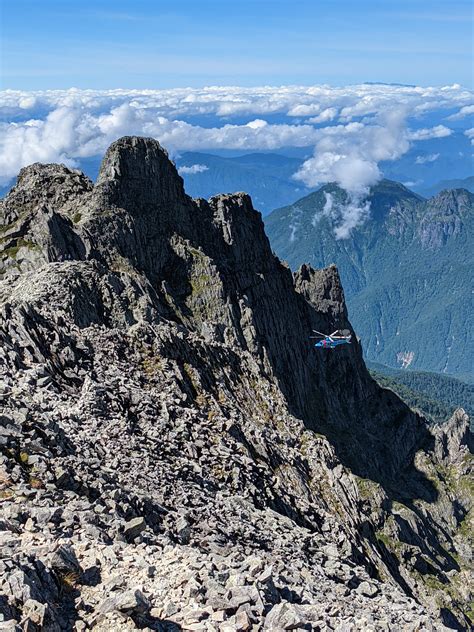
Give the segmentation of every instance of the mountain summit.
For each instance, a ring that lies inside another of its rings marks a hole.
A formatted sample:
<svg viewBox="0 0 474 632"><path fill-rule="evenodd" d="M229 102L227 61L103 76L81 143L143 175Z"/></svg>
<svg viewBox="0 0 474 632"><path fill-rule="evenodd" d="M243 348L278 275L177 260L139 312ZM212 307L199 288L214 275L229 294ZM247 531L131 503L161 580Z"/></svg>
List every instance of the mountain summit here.
<svg viewBox="0 0 474 632"><path fill-rule="evenodd" d="M0 330L2 385L0 488L3 509L0 536L6 554L0 562L1 607L5 621L26 623L29 629L161 630L414 629L468 629L471 509L469 420L462 410L434 431L391 391L380 388L367 372L355 334L352 345L332 351L315 350L308 340L312 330L351 329L337 268L316 270L305 264L294 274L273 255L261 218L246 193L194 200L185 194L182 181L163 148L153 139L126 137L115 142L106 153L96 185L79 172L57 165L31 165L20 172L16 185L0 206L2 261Z"/></svg>
<svg viewBox="0 0 474 632"><path fill-rule="evenodd" d="M427 201L399 183L385 180L372 188L363 204L370 203L370 216L344 239L338 239L335 229L337 222L332 212L347 205L347 194L333 183L289 206L278 209L265 218L265 225L274 250L295 269L305 261L318 268L334 262L338 267L345 290L352 321L362 340L367 359L395 367L410 367L472 378L472 360L474 344L470 331L473 292L472 281L474 226L474 195L465 189L445 190Z"/></svg>

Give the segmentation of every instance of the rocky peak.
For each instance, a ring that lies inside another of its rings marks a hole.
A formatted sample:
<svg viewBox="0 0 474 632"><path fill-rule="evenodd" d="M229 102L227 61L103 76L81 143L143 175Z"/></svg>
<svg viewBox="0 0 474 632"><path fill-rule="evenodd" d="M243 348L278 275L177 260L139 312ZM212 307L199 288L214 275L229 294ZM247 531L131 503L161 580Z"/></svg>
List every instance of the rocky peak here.
<svg viewBox="0 0 474 632"><path fill-rule="evenodd" d="M347 312L342 285L340 279L336 266L334 264L324 269L316 270L307 264L303 264L294 275L295 289L303 295L310 303L316 307L318 311L328 315L334 319L342 322L347 320Z"/></svg>
<svg viewBox="0 0 474 632"><path fill-rule="evenodd" d="M46 207L53 211L61 211L66 214L71 213L78 201L83 201L84 196L93 189L93 183L84 174L79 171L71 169L63 165L35 163L20 170L16 183L5 200L0 201L0 222L6 225L33 213L37 208Z"/></svg>
<svg viewBox="0 0 474 632"><path fill-rule="evenodd" d="M466 456L473 449L472 438L472 434L470 431L470 421L468 416L463 409L458 409L446 423L436 427L434 431L436 439L436 451L439 459L448 463L453 463Z"/></svg>
<svg viewBox="0 0 474 632"><path fill-rule="evenodd" d="M169 159L166 150L162 148L158 141L150 138L132 137L123 137L113 143L106 152L100 168L95 190L95 194L105 207L112 206L124 208L133 213L144 213L166 207L171 214L171 206L184 201L185 197L182 178L178 174L175 166Z"/></svg>
<svg viewBox="0 0 474 632"><path fill-rule="evenodd" d="M447 215L463 212L472 202L474 195L466 189L446 189L433 196L429 201L428 207L432 212L437 211Z"/></svg>
<svg viewBox="0 0 474 632"><path fill-rule="evenodd" d="M443 190L425 203L419 227L419 235L423 248L437 249L441 248L452 237L456 238L462 231L463 224L471 210L474 202L474 196L468 191L464 189Z"/></svg>
<svg viewBox="0 0 474 632"><path fill-rule="evenodd" d="M391 467L354 447L365 433L373 440L384 412L384 400L374 407L373 414L362 427L352 406L342 406L340 384L346 383L343 400L351 401L367 397L374 387L365 368L357 341L339 353L344 362L330 362L332 377L328 379L326 358L313 352L307 341L313 328L329 332L339 328L350 328L339 276L335 267L317 271L306 265L294 277L271 252L260 213L254 210L249 196L243 193L216 196L208 201L193 201L185 195L181 180L163 148L153 139L126 137L114 142L105 155L97 183L93 190L81 176L62 167L31 167L32 177L23 177L20 182L30 197L39 189L38 177L50 187L48 197L57 201L53 217L38 210L23 232L16 237L22 248L9 257L10 268L17 273L48 261L83 259L98 262L114 273L142 275L142 284L150 284L154 292L155 310L164 317L170 318L201 334L212 331L217 340L228 342L252 353L262 368L277 381L292 410L312 428L332 428L336 437L338 424L357 427L358 439L354 442L347 436L340 448L351 463L365 473L384 478L389 471L394 473L422 437L414 433L400 452L391 456ZM400 403L400 414L410 426L410 411ZM76 181L83 186L83 196L76 194ZM9 208L12 198L8 196L4 205Z"/></svg>

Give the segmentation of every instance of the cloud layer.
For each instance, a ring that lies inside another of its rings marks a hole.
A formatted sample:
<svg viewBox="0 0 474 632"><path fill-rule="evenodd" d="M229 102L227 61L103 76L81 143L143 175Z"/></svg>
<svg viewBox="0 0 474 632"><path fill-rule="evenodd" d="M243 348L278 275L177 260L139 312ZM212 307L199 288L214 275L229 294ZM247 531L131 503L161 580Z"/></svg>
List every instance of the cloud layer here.
<svg viewBox="0 0 474 632"><path fill-rule="evenodd" d="M347 226L356 225L365 218L367 211L362 201L368 187L381 178L379 162L397 159L407 151L411 143L451 135L449 120L462 120L473 108L473 94L458 85L435 88L366 84L341 88L326 86L290 86L251 88L231 87L211 87L198 89L148 90L80 90L28 92L7 90L0 93L0 184L7 185L22 167L33 162L61 162L76 167L82 159L102 154L111 142L122 135L135 134L155 137L174 155L181 151L227 149L247 151L274 150L285 147L314 147L313 156L306 161L295 177L310 187L334 180L349 192L353 208L348 208ZM192 165L186 173L199 173L198 165ZM440 115L433 126L433 116Z"/></svg>
<svg viewBox="0 0 474 632"><path fill-rule="evenodd" d="M181 166L178 170L181 176L182 175L192 175L204 172L209 170L209 167L205 165L201 164L192 164L194 165L186 166Z"/></svg>

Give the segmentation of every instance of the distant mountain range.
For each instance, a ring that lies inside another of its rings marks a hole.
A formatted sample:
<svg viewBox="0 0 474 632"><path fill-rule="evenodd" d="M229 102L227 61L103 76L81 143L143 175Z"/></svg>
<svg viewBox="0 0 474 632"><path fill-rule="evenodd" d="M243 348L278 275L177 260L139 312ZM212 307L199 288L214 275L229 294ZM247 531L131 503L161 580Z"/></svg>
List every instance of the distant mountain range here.
<svg viewBox="0 0 474 632"><path fill-rule="evenodd" d="M303 163L312 153L312 148L308 147L296 152L289 148L273 153L255 153L237 156L215 151L210 153L186 152L176 158L176 163L185 181L186 189L191 196L207 198L220 192L247 191L251 196L255 206L264 216L274 209L294 202L311 191L293 177ZM404 155L397 160L381 163L381 168L387 178L404 183L411 190L425 197L431 197L443 189L462 188L473 191L472 161L467 158L471 151L470 140L462 133L457 131L447 138L437 138L417 143Z"/></svg>
<svg viewBox="0 0 474 632"><path fill-rule="evenodd" d="M354 230L348 239L336 239L334 224L325 211L329 194L335 206L347 204L347 194L334 184L330 184L290 205L276 210L265 219L266 229L275 252L295 269L305 261L318 268L335 263L340 271L352 322L361 340L367 359L394 367L415 368L472 378L474 346L472 331L473 266L474 262L474 195L465 189L446 190L427 200L397 182L384 180L372 189L368 198L370 205L370 219Z"/></svg>
<svg viewBox="0 0 474 632"><path fill-rule="evenodd" d="M269 212L279 205L291 203L311 191L301 183L293 179L293 175L297 172L303 161L302 159L273 153L268 154L256 153L233 157L221 156L197 152L186 152L175 160L179 171L186 183L186 190L191 196L207 198L223 191L228 192L244 191L250 192L254 206L264 214Z"/></svg>
<svg viewBox="0 0 474 632"><path fill-rule="evenodd" d="M450 189L457 189L462 188L474 193L474 176L470 176L466 178L458 179L442 180L430 186L425 189L422 189L418 192L425 197L431 197L435 195L443 190Z"/></svg>
<svg viewBox="0 0 474 632"><path fill-rule="evenodd" d="M401 156L398 160L382 162L380 166L386 178L403 183L409 188L422 195L432 187L444 180L462 179L473 175L472 146L468 137L464 134L464 130L453 130L449 136L445 137L428 139L414 144L407 153ZM442 186L428 195L432 195L441 190Z"/></svg>

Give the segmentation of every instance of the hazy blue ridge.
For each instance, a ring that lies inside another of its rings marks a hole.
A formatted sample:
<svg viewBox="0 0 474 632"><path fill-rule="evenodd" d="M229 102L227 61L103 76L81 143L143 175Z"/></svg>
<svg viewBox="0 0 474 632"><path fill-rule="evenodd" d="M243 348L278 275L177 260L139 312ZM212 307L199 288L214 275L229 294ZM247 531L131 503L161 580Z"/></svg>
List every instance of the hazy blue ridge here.
<svg viewBox="0 0 474 632"><path fill-rule="evenodd" d="M430 186L420 190L420 194L426 197L430 197L435 195L443 190L452 189L462 188L466 189L472 193L474 193L474 175L466 178L443 180L437 182Z"/></svg>
<svg viewBox="0 0 474 632"><path fill-rule="evenodd" d="M234 157L227 157L197 152L185 152L176 159L176 163L184 180L187 193L193 197L201 197L206 198L224 192L244 191L251 194L254 207L265 215L280 204L292 203L310 190L292 177L303 163L302 159L275 154L265 154L257 153ZM197 169L195 173L189 172L193 167Z"/></svg>

